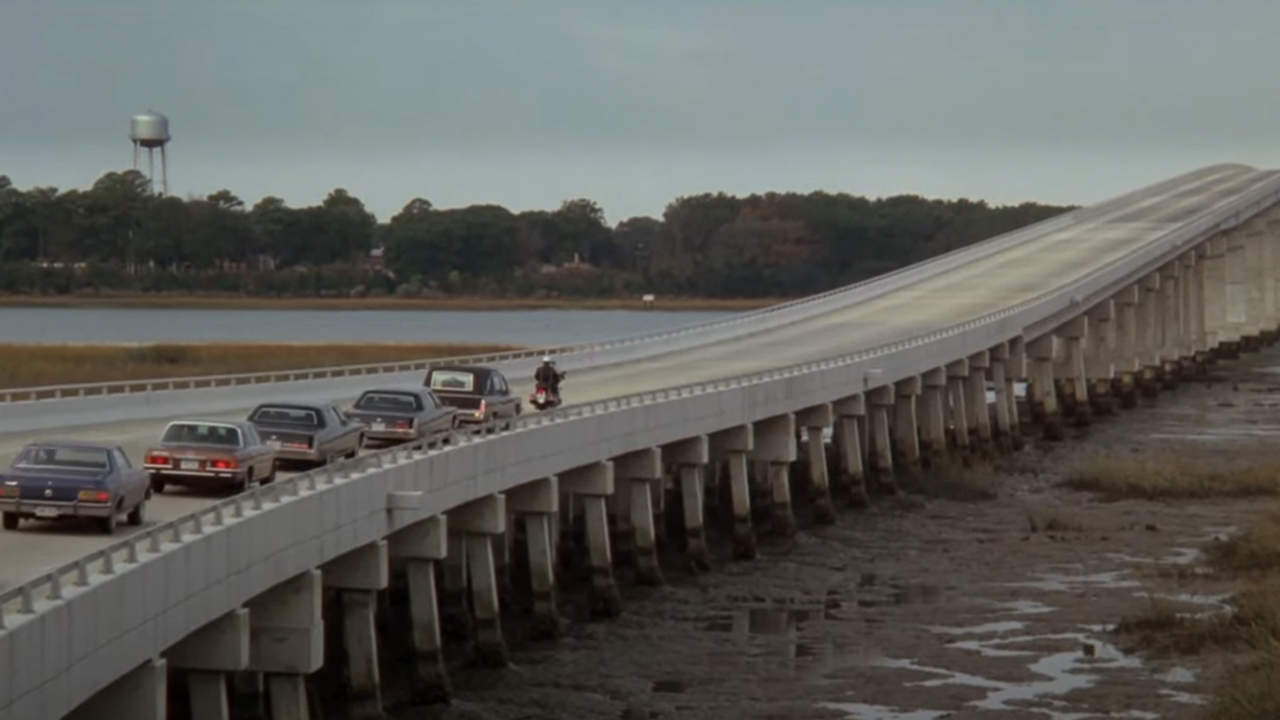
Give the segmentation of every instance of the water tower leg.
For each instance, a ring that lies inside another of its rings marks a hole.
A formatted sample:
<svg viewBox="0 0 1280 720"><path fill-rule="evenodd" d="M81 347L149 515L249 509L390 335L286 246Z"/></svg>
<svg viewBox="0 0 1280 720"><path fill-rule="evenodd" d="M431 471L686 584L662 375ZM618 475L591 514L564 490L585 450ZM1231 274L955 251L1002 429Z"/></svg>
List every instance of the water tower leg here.
<svg viewBox="0 0 1280 720"><path fill-rule="evenodd" d="M169 191L168 187L167 172L167 154L166 147L162 145L160 149L161 151L162 179L162 194L167 196Z"/></svg>
<svg viewBox="0 0 1280 720"><path fill-rule="evenodd" d="M154 169L154 148L148 148L149 168L149 175L148 177L151 191L154 192L154 178L155 174Z"/></svg>

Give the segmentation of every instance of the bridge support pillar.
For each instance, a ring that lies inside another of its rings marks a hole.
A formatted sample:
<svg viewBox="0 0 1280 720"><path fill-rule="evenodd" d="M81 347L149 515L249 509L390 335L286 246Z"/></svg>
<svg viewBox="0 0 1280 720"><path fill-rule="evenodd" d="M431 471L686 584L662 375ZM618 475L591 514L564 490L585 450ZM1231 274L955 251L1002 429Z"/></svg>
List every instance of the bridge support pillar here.
<svg viewBox="0 0 1280 720"><path fill-rule="evenodd" d="M1026 347L1024 339L1020 336L1010 340L1007 344L1008 356L1005 362L1005 379L1010 417L1010 427L1013 449L1018 450L1024 448L1024 440L1022 434L1016 383L1020 381L1025 381L1027 377Z"/></svg>
<svg viewBox="0 0 1280 720"><path fill-rule="evenodd" d="M1266 270L1265 257L1267 237L1265 223L1258 218L1253 218L1248 222L1243 234L1246 296L1245 303L1245 312L1246 318L1242 328L1241 349L1248 352L1256 352L1262 348L1261 334L1264 330L1266 289Z"/></svg>
<svg viewBox="0 0 1280 720"><path fill-rule="evenodd" d="M834 420L833 405L827 403L802 410L796 414L797 424L806 429L806 443L810 485L810 498L812 503L814 523L821 525L834 524L837 519L830 487L825 438L826 429L833 426Z"/></svg>
<svg viewBox="0 0 1280 720"><path fill-rule="evenodd" d="M581 500L584 519L588 558L591 575L591 616L598 618L616 617L621 611L621 600L613 571L607 510L607 498L615 492L614 467L612 461L602 461L567 471L559 476L560 488Z"/></svg>
<svg viewBox="0 0 1280 720"><path fill-rule="evenodd" d="M443 561L441 607L443 625L446 635L452 639L464 641L470 639L473 628L467 597L468 583L466 538L464 533L451 528L448 533L447 542L447 555Z"/></svg>
<svg viewBox="0 0 1280 720"><path fill-rule="evenodd" d="M231 711L229 703L227 680L228 674L241 671L248 667L250 655L250 631L249 610L239 608L207 624L174 645L164 654L165 660L175 668L188 671L188 683L192 720L229 720Z"/></svg>
<svg viewBox="0 0 1280 720"><path fill-rule="evenodd" d="M1222 355L1221 345L1226 338L1227 308L1226 285L1226 247L1227 241L1225 236L1217 236L1209 239L1200 246L1203 251L1202 261L1204 268L1202 276L1203 282L1204 329L1207 360L1216 359Z"/></svg>
<svg viewBox="0 0 1280 720"><path fill-rule="evenodd" d="M700 435L663 446L662 453L664 462L675 467L678 475L683 509L683 521L686 539L685 552L685 562L687 570L692 573L704 572L710 569L708 548L705 529L706 515L705 503L706 493L705 467L710 461L707 435Z"/></svg>
<svg viewBox="0 0 1280 720"><path fill-rule="evenodd" d="M451 531L464 534L465 540L466 571L470 585L474 632L474 661L482 667L501 668L508 665L507 649L501 625L499 597L492 536L506 532L507 511L504 494L493 494L470 502L447 512L447 522Z"/></svg>
<svg viewBox="0 0 1280 720"><path fill-rule="evenodd" d="M1114 356L1116 371L1112 384L1112 392L1121 408L1130 409L1137 407L1138 361L1138 305L1141 294L1140 288L1135 284L1127 287L1115 296L1114 300L1117 311L1115 326L1116 350Z"/></svg>
<svg viewBox="0 0 1280 720"><path fill-rule="evenodd" d="M1061 440L1065 438L1065 434L1058 402L1053 369L1054 365L1055 335L1049 334L1030 341L1027 346L1031 377L1030 387L1031 395L1032 417L1043 424L1043 437L1048 440Z"/></svg>
<svg viewBox="0 0 1280 720"><path fill-rule="evenodd" d="M895 394L891 446L894 452L894 463L899 470L909 473L918 473L922 465L921 461L917 412L917 398L921 392L921 379L917 376L896 382L893 387Z"/></svg>
<svg viewBox="0 0 1280 720"><path fill-rule="evenodd" d="M1114 413L1112 387L1114 374L1112 360L1116 353L1115 330L1115 301L1108 298L1086 312L1086 331L1084 341L1084 376L1087 381L1086 391L1091 413L1095 415L1109 415Z"/></svg>
<svg viewBox="0 0 1280 720"><path fill-rule="evenodd" d="M948 364L945 368L948 386L948 404L950 409L951 435L953 450L962 457L967 457L971 450L972 424L971 420L972 410L968 407L970 403L967 388L969 374L968 359L963 359Z"/></svg>
<svg viewBox="0 0 1280 720"><path fill-rule="evenodd" d="M772 528L774 533L788 538L796 534L797 526L790 492L790 464L797 460L795 416L789 413L759 421L754 424L754 448L752 454L753 459L768 463L768 477L772 503Z"/></svg>
<svg viewBox="0 0 1280 720"><path fill-rule="evenodd" d="M922 396L919 419L922 463L928 466L936 465L946 449L946 368L940 367L926 372L921 376Z"/></svg>
<svg viewBox="0 0 1280 720"><path fill-rule="evenodd" d="M1226 314L1224 326L1219 335L1220 358L1228 359L1238 359L1240 352L1240 342L1247 319L1247 273L1245 244L1243 231L1239 228L1226 232L1226 247L1224 276L1226 304Z"/></svg>
<svg viewBox="0 0 1280 720"><path fill-rule="evenodd" d="M1264 240L1265 247L1264 256L1264 293L1265 297L1264 304L1266 312L1264 319L1265 339L1266 344L1275 344L1280 334L1280 276L1280 216L1273 207L1271 217L1265 222L1266 234Z"/></svg>
<svg viewBox="0 0 1280 720"><path fill-rule="evenodd" d="M751 490L748 469L748 455L755 450L753 425L745 424L724 430L709 436L710 457L717 462L722 460L727 462L733 518L733 558L739 560L751 560L757 556L757 545L752 521Z"/></svg>
<svg viewBox="0 0 1280 720"><path fill-rule="evenodd" d="M892 494L895 492L893 454L891 449L889 415L895 401L893 386L882 386L871 389L867 396L870 406L869 430L870 438L870 465L878 487Z"/></svg>
<svg viewBox="0 0 1280 720"><path fill-rule="evenodd" d="M436 583L436 565L448 556L448 524L446 515L437 515L415 523L393 533L388 538L389 557L404 561L407 575L409 606L416 670L413 682L412 695L414 704L425 705L446 702L452 697L452 686L443 660L444 642L439 616Z"/></svg>
<svg viewBox="0 0 1280 720"><path fill-rule="evenodd" d="M118 718L132 720L167 720L167 663L163 658L149 661L127 673L89 698L65 716L65 720L102 720ZM13 668L6 668L6 672L12 672Z"/></svg>
<svg viewBox="0 0 1280 720"><path fill-rule="evenodd" d="M1014 436L1013 423L1017 411L1013 401L1010 381L1008 376L1009 352L1008 343L1002 343L990 349L990 355L992 382L995 396L995 424L993 439L998 449L1008 453L1014 449Z"/></svg>
<svg viewBox="0 0 1280 720"><path fill-rule="evenodd" d="M1160 268L1160 300L1161 310L1160 325L1158 326L1161 384L1162 389L1173 390L1181 373L1181 340L1182 308L1181 297L1183 281L1180 257Z"/></svg>
<svg viewBox="0 0 1280 720"><path fill-rule="evenodd" d="M1188 341L1188 349L1195 374L1200 375L1206 373L1209 359L1206 329L1207 303L1205 288L1206 266L1205 258L1208 243L1202 243L1189 253L1193 260L1193 265L1190 269L1189 275L1187 323Z"/></svg>
<svg viewBox="0 0 1280 720"><path fill-rule="evenodd" d="M1153 272L1144 277L1139 284L1141 293L1138 307L1139 317L1139 349L1140 373L1138 382L1139 390L1144 397L1155 398L1158 394L1163 375L1161 340L1164 310L1161 300L1161 278L1159 272Z"/></svg>
<svg viewBox="0 0 1280 720"><path fill-rule="evenodd" d="M660 587L664 581L657 556L657 518L661 517L660 511L655 512L654 493L662 495L664 482L663 473L663 458L660 448L650 448L614 458L615 478L621 477L621 487L614 489L619 493L627 492L630 496L629 506L633 531L633 552L637 584Z"/></svg>
<svg viewBox="0 0 1280 720"><path fill-rule="evenodd" d="M834 438L840 463L840 485L848 490L850 504L856 507L865 507L869 505L860 425L865 424L866 418L865 398L860 394L838 400L833 406L836 418L834 429Z"/></svg>
<svg viewBox="0 0 1280 720"><path fill-rule="evenodd" d="M987 398L987 372L991 365L990 351L983 351L972 355L968 359L969 374L966 380L966 409L970 418L971 447L981 454L989 454L992 444L993 436L991 424L991 415Z"/></svg>
<svg viewBox="0 0 1280 720"><path fill-rule="evenodd" d="M507 510L520 516L524 524L530 575L530 586L532 606L530 635L535 640L548 640L558 638L564 623L558 611L555 555L553 541L560 504L560 491L557 477L552 476L518 486L505 493Z"/></svg>
<svg viewBox="0 0 1280 720"><path fill-rule="evenodd" d="M389 587L389 562L388 541L382 540L348 552L326 563L322 570L323 587L337 589L340 593L343 616L342 626L346 665L347 695L351 719L356 720L374 720L383 716L376 623L377 593Z"/></svg>
<svg viewBox="0 0 1280 720"><path fill-rule="evenodd" d="M322 571L311 570L277 585L248 602L250 629L250 656L247 670L266 674L266 683L272 719L305 720L310 717L304 678L322 667L324 660L324 629L322 613Z"/></svg>
<svg viewBox="0 0 1280 720"><path fill-rule="evenodd" d="M1062 415L1071 417L1076 426L1083 427L1090 424L1092 414L1088 396L1087 370L1085 360L1085 347L1088 330L1087 316L1081 315L1062 325L1054 333L1065 341L1065 359L1064 366L1066 373L1060 385Z"/></svg>

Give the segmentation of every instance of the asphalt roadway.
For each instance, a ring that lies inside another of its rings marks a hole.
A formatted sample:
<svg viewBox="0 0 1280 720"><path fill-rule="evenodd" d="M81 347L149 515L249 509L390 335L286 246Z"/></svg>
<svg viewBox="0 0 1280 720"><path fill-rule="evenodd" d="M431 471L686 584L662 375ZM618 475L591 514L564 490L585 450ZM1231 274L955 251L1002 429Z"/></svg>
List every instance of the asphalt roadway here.
<svg viewBox="0 0 1280 720"><path fill-rule="evenodd" d="M1098 269L1203 211L1242 194L1266 178L1267 174L1236 167L1188 176L1187 182L1165 192L1082 218L1078 223L874 299L761 334L634 362L572 372L561 387L568 404L587 402L654 389L723 378L857 351L963 322L1022 302ZM139 530L122 524L115 536L108 537L86 523L24 521L17 531L0 531L0 590L15 585ZM11 459L25 443L37 440L86 440L121 444L135 465L172 418L75 427L60 433L48 431L0 434L0 458ZM223 496L171 488L148 503L146 526L191 512ZM201 415L198 410L187 416L214 419L246 417L249 407L233 413ZM513 381L513 390L526 397L532 390L531 381ZM354 398L337 399L349 404Z"/></svg>

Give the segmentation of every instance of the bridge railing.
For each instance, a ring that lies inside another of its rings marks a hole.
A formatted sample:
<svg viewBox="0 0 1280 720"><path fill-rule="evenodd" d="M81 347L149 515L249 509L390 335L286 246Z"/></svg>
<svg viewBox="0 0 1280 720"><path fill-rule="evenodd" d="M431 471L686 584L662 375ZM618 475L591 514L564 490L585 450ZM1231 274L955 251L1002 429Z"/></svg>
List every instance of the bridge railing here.
<svg viewBox="0 0 1280 720"><path fill-rule="evenodd" d="M261 486L160 524L52 570L0 594L0 632L17 618L36 614L44 603L62 601L69 589L89 587L94 576L113 576L119 567L139 563L168 547L225 527L251 514L262 512L305 493L315 492L389 465L566 421L694 396L727 391L852 364L881 359L874 382L864 375L863 387L850 389L850 394L913 376L954 358L914 350L977 331L975 351L1020 336L1034 337L1052 330L1052 319L1066 312L1075 315L1087 308L1082 299L1113 291L1127 281L1133 281L1184 251L1188 244L1208 234L1235 226L1280 199L1279 178L1231 202L1231 209L1216 207L1158 240L1127 254L1123 260L1079 279L1069 288L1049 291L1017 305L929 333L836 357L723 379L641 392L514 419L506 429L490 424L456 430L439 437L379 450Z"/></svg>

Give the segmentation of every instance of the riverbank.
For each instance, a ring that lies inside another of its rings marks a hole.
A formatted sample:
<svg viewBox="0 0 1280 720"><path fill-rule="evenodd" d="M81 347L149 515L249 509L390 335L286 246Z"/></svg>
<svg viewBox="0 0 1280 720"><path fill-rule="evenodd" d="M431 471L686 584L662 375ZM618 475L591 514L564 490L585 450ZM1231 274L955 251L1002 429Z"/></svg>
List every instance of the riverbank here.
<svg viewBox="0 0 1280 720"><path fill-rule="evenodd" d="M0 388L22 388L54 385L201 376L302 369L485 354L519 349L513 345L453 343L167 343L126 345L54 345L0 344Z"/></svg>
<svg viewBox="0 0 1280 720"><path fill-rule="evenodd" d="M1280 392L1280 347L1212 368L1210 378L1185 383L1138 409L1096 419L1093 427L1069 430L1069 442L1042 442L1029 426L1027 448L992 465L934 470L903 487L900 497L875 497L869 510L843 510L836 526L812 526L803 485L792 489L803 530L793 538L769 537L760 523L760 558L738 563L729 558L731 524L708 522L714 572L692 578L685 574L674 542L665 560L666 587L637 588L626 565L617 569L624 595L622 617L606 622L584 622L585 585L563 589L565 609L576 621L558 644L513 641L513 670L456 669L454 707L394 711L401 720L514 720L531 717L613 720L829 718L833 720L964 717L1097 717L1114 715L1171 720L1270 720L1280 712L1275 670L1280 664L1280 620L1272 600L1280 582L1280 519L1273 515L1280 478L1274 452L1276 392Z"/></svg>
<svg viewBox="0 0 1280 720"><path fill-rule="evenodd" d="M217 309L240 310L432 310L477 311L550 310L648 310L671 311L749 311L787 302L789 298L733 299L659 297L651 305L638 298L517 298L483 297L406 298L392 297L338 297L328 298L306 297L263 297L234 294L182 294L8 295L0 294L0 307Z"/></svg>

